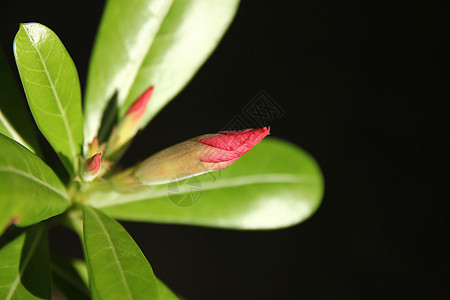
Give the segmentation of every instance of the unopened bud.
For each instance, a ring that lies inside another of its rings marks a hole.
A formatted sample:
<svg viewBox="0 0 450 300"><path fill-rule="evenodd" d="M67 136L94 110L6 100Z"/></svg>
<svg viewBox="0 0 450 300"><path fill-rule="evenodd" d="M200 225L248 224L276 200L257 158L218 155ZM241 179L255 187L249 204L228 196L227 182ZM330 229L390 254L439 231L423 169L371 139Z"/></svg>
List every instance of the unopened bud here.
<svg viewBox="0 0 450 300"><path fill-rule="evenodd" d="M145 113L146 108L155 87L151 86L138 98L128 110L125 114L123 118L118 125L113 131L108 141L107 150L106 148L105 157L111 157L125 146L136 134L139 131L142 119Z"/></svg>
<svg viewBox="0 0 450 300"><path fill-rule="evenodd" d="M88 146L87 156L89 156L89 157L95 154L96 153L100 152L100 148L98 138L96 137L94 137L92 141Z"/></svg>
<svg viewBox="0 0 450 300"><path fill-rule="evenodd" d="M101 161L102 153L97 153L85 161L81 176L82 180L86 182L90 182L95 179L98 175L100 171L101 167Z"/></svg>
<svg viewBox="0 0 450 300"><path fill-rule="evenodd" d="M208 172L222 169L230 165L248 151L270 133L270 128L265 127L260 129L249 129L242 131L231 131L205 135L183 142L168 148L152 156L137 166L131 174L139 182L143 184L150 185L162 184L187 178Z"/></svg>

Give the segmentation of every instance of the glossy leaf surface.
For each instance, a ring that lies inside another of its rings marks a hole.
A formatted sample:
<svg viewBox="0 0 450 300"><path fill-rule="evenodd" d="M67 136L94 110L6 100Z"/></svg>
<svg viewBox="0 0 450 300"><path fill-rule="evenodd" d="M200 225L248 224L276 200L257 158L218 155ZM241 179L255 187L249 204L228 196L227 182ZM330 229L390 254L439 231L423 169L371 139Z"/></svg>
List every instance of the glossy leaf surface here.
<svg viewBox="0 0 450 300"><path fill-rule="evenodd" d="M0 299L4 299L8 300L13 299L51 299L51 284L50 263L48 249L47 233L44 226L40 225L35 225L11 241L5 244L0 250Z"/></svg>
<svg viewBox="0 0 450 300"><path fill-rule="evenodd" d="M147 110L142 126L146 125L170 100L178 94L191 79L217 46L234 17L240 0L185 0L174 2L157 35L141 67L124 105L121 108L121 115L125 113L127 108L151 85L155 86L155 90Z"/></svg>
<svg viewBox="0 0 450 300"><path fill-rule="evenodd" d="M320 204L323 191L323 182L321 172L313 158L295 145L273 138L267 138L242 157L227 169L194 177L187 180L146 189L133 193L122 193L111 191L94 193L89 201L91 205L98 207L108 214L119 219L128 220L195 225L239 229L270 229L290 226L303 221L313 214Z"/></svg>
<svg viewBox="0 0 450 300"><path fill-rule="evenodd" d="M81 92L77 72L74 64L68 53L55 33L43 25L35 23L21 24L14 41L14 52L18 69L28 102L34 118L40 130L52 146L71 175L75 174L78 168L78 155L81 151L82 135Z"/></svg>
<svg viewBox="0 0 450 300"><path fill-rule="evenodd" d="M11 73L11 71L3 51L0 46L0 129L0 133L5 135L15 140L26 147L33 152L39 149L37 140L29 113L26 107L24 99L21 96L17 85Z"/></svg>
<svg viewBox="0 0 450 300"><path fill-rule="evenodd" d="M65 188L53 171L39 158L21 145L0 133L0 234L9 223L14 223L20 226L27 226L38 222L61 213L69 206L69 201Z"/></svg>
<svg viewBox="0 0 450 300"><path fill-rule="evenodd" d="M91 290L95 299L158 299L158 292L157 281L149 264L145 257L135 242L120 224L103 213L86 205L83 209L83 217L84 243L86 258L90 276Z"/></svg>
<svg viewBox="0 0 450 300"><path fill-rule="evenodd" d="M85 109L85 138L88 143L97 135L103 111L114 94L117 93L119 107L121 106L129 90L157 32L172 3L172 0L109 0L106 5L96 39L90 63L86 90Z"/></svg>

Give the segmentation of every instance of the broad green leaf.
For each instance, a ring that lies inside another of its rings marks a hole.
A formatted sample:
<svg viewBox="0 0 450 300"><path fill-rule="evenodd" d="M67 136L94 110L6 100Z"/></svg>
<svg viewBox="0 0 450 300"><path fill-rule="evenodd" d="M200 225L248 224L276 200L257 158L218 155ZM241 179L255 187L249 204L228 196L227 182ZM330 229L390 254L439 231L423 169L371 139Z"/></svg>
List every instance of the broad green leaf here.
<svg viewBox="0 0 450 300"><path fill-rule="evenodd" d="M174 97L178 94L191 79L213 51L219 42L233 19L239 4L239 0L182 0L174 2L157 35L141 67L124 105L120 109L121 116L125 113L127 108L151 85L155 86L155 91L150 102L144 119L141 125L143 127Z"/></svg>
<svg viewBox="0 0 450 300"><path fill-rule="evenodd" d="M149 264L145 257L135 242L120 224L96 209L86 206L83 209L84 246L91 284L91 290L95 299L158 299L158 290L157 281Z"/></svg>
<svg viewBox="0 0 450 300"><path fill-rule="evenodd" d="M69 300L74 299L90 299L90 296L88 288L89 280L87 267L85 262L81 260L75 259L69 261L58 257L53 256L51 259L51 265L53 281ZM159 278L157 280L159 299L162 300L177 300L179 299Z"/></svg>
<svg viewBox="0 0 450 300"><path fill-rule="evenodd" d="M43 225L38 224L30 228L0 249L0 299L18 299L51 299L51 284L50 263L48 249L47 233Z"/></svg>
<svg viewBox="0 0 450 300"><path fill-rule="evenodd" d="M109 0L106 5L96 39L90 63L86 90L85 105L85 141L90 142L97 134L103 112L112 96L117 93L119 107L123 104L129 90L157 32L172 3L172 0Z"/></svg>
<svg viewBox="0 0 450 300"><path fill-rule="evenodd" d="M54 173L41 159L19 144L6 136L0 134L0 225L0 234L8 224L14 223L20 226L27 226L46 219L61 213L70 205L69 201L65 188L58 178Z"/></svg>
<svg viewBox="0 0 450 300"><path fill-rule="evenodd" d="M75 66L64 46L55 33L43 25L35 23L21 24L14 41L14 51L16 62L28 102L36 123L43 134L54 149L71 175L76 174L78 167L78 155L81 151L83 118L81 112L81 97L79 81Z"/></svg>
<svg viewBox="0 0 450 300"><path fill-rule="evenodd" d="M59 257L51 256L51 262L52 278L54 283L63 294L70 300L74 300L91 299L90 293L85 281L84 281L82 276L79 274L79 270L75 266L75 264L80 262L85 266L84 262L78 261L70 261Z"/></svg>
<svg viewBox="0 0 450 300"><path fill-rule="evenodd" d="M5 56L1 47L0 48L0 129L0 133L5 135L15 140L34 153L35 149L39 150L37 139L25 103L20 94L16 83L13 78Z"/></svg>
<svg viewBox="0 0 450 300"><path fill-rule="evenodd" d="M92 193L89 203L117 219L182 224L239 229L270 229L290 226L303 221L313 214L320 204L323 191L323 182L321 172L313 158L295 145L273 138L268 137L228 168L217 172L209 173L167 185L161 185L134 193L123 194L113 191Z"/></svg>

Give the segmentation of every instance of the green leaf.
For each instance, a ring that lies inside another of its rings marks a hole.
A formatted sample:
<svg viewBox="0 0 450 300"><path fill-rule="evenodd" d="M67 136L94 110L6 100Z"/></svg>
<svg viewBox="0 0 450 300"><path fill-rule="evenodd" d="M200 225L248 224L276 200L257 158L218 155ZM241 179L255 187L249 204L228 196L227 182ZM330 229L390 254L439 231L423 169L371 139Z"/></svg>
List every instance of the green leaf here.
<svg viewBox="0 0 450 300"><path fill-rule="evenodd" d="M14 51L16 62L28 102L35 120L40 130L54 149L71 175L76 174L78 167L78 155L81 151L83 118L81 112L81 98L80 87L77 72L74 64L68 53L56 34L46 27L37 23L21 24L14 41Z"/></svg>
<svg viewBox="0 0 450 300"><path fill-rule="evenodd" d="M63 259L59 257L52 256L51 261L52 277L54 282L69 300L76 299L90 299L89 291L87 286L89 281L87 267L85 262L77 259L70 260ZM162 300L177 300L179 299L159 278L157 280L159 299Z"/></svg>
<svg viewBox="0 0 450 300"><path fill-rule="evenodd" d="M239 4L239 0L187 0L174 2L157 35L143 63L127 98L120 112L122 116L136 99L151 85L156 86L153 94L141 126L143 127L173 98L177 95L192 78L216 47L233 19Z"/></svg>
<svg viewBox="0 0 450 300"><path fill-rule="evenodd" d="M134 193L122 194L116 191L100 192L92 194L89 203L117 219L182 224L239 229L271 229L291 226L303 221L313 214L320 204L323 191L323 179L319 168L313 158L295 145L273 138L268 137L228 168L220 171L206 174L175 183L157 186Z"/></svg>
<svg viewBox="0 0 450 300"><path fill-rule="evenodd" d="M51 278L47 234L43 225L37 225L30 228L0 249L0 299L51 299Z"/></svg>
<svg viewBox="0 0 450 300"><path fill-rule="evenodd" d="M149 264L145 257L137 245L121 225L117 222L96 209L85 206L83 209L83 214L84 244L91 285L91 290L95 299L158 299L158 292L157 281Z"/></svg>
<svg viewBox="0 0 450 300"><path fill-rule="evenodd" d="M38 157L22 146L4 135L0 134L0 234L9 223L14 223L20 226L25 226L33 224L61 213L70 205L69 201L65 188L53 171Z"/></svg>
<svg viewBox="0 0 450 300"><path fill-rule="evenodd" d="M157 279L158 287L159 299L162 300L176 300L180 299L163 283L160 279Z"/></svg>
<svg viewBox="0 0 450 300"><path fill-rule="evenodd" d="M15 140L35 153L35 149L39 150L39 147L32 123L27 109L25 103L20 94L17 85L12 76L8 63L1 47L0 48L0 129L0 133L5 135Z"/></svg>
<svg viewBox="0 0 450 300"><path fill-rule="evenodd" d="M71 261L59 257L51 256L51 265L52 275L53 281L61 292L70 300L74 300L91 299L90 293L88 288L83 278L79 273L79 271L75 265L81 263L85 266L83 262L77 260Z"/></svg>
<svg viewBox="0 0 450 300"><path fill-rule="evenodd" d="M26 142L14 128L3 113L1 109L0 110L0 133L14 140L22 145L34 153L34 149Z"/></svg>
<svg viewBox="0 0 450 300"><path fill-rule="evenodd" d="M52 262L51 266L53 275L52 277L54 282L69 300L74 299L90 299L90 295L87 286L89 283L88 272L86 264L84 261L76 259L68 260L52 256L51 258ZM157 278L158 292L160 300L177 300L179 299L161 280Z"/></svg>
<svg viewBox="0 0 450 300"><path fill-rule="evenodd" d="M142 63L158 30L172 3L172 0L109 0L106 5L96 39L90 63L86 90L85 105L85 141L90 142L97 135L103 111L112 97L117 92L119 107L123 103Z"/></svg>

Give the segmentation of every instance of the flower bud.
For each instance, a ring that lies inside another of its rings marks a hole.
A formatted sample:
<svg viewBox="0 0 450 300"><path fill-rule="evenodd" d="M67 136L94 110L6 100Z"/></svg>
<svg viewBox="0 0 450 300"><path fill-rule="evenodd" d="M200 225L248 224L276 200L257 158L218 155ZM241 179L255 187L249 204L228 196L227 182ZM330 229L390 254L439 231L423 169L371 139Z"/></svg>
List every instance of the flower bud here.
<svg viewBox="0 0 450 300"><path fill-rule="evenodd" d="M82 180L86 182L90 182L96 178L100 171L101 167L101 161L102 153L97 153L85 161L81 176Z"/></svg>
<svg viewBox="0 0 450 300"><path fill-rule="evenodd" d="M162 184L187 178L208 172L222 169L230 165L254 146L270 133L270 128L265 127L260 129L249 129L241 131L231 131L205 135L183 142L168 148L152 156L138 165L134 170L133 177L143 184L150 185Z"/></svg>
<svg viewBox="0 0 450 300"><path fill-rule="evenodd" d="M108 141L107 150L106 148L105 157L111 157L124 147L136 134L140 128L141 122L146 110L147 105L150 99L154 89L152 85L138 98L128 110L116 128L114 128L112 133Z"/></svg>
<svg viewBox="0 0 450 300"><path fill-rule="evenodd" d="M95 154L96 153L100 152L100 147L99 142L97 136L95 136L92 141L92 142L88 144L86 156L91 156Z"/></svg>

